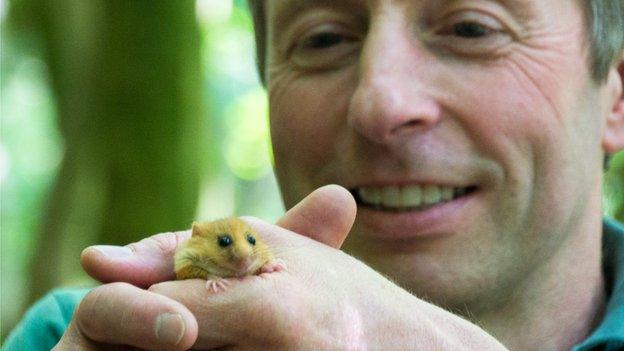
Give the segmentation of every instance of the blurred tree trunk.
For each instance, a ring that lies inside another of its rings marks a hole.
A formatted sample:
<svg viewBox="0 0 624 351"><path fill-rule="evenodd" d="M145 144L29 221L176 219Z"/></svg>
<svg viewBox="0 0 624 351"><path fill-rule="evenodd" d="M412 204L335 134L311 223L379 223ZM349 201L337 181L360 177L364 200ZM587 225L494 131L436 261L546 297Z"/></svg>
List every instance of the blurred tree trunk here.
<svg viewBox="0 0 624 351"><path fill-rule="evenodd" d="M65 144L64 158L42 222L38 251L32 264L33 281L31 300L39 297L52 287L84 277L79 262L80 251L90 244L125 244L159 232L188 228L194 217L199 193L199 180L205 164L208 137L201 97L202 85L199 32L194 11L194 1L107 0L28 0L33 4L46 48L46 56L56 100L60 128Z"/></svg>

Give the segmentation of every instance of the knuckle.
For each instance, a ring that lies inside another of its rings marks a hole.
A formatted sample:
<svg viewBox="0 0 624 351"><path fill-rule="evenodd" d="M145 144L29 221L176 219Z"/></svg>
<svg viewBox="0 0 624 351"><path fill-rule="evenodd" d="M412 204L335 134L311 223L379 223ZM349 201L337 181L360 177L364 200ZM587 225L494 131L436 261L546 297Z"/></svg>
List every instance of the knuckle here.
<svg viewBox="0 0 624 351"><path fill-rule="evenodd" d="M161 251L166 254L174 253L177 248L179 243L179 236L173 233L163 233L152 236L146 240L151 240L154 245Z"/></svg>
<svg viewBox="0 0 624 351"><path fill-rule="evenodd" d="M189 231L182 231L180 232L169 232L157 234L143 239L138 242L131 243L126 245L133 253L138 254L151 248L155 248L166 255L174 253L178 246L191 236Z"/></svg>
<svg viewBox="0 0 624 351"><path fill-rule="evenodd" d="M111 296L120 289L126 288L128 284L124 283L109 283L111 284L102 285L91 290L82 300L76 309L75 316L76 323L79 330L93 340L101 340L104 334L102 327L102 323L103 313L107 313L106 309L109 309L111 304Z"/></svg>
<svg viewBox="0 0 624 351"><path fill-rule="evenodd" d="M139 250L140 252L140 244L138 243L129 243L131 244L127 244L125 247L129 248L132 252L134 254L136 254Z"/></svg>
<svg viewBox="0 0 624 351"><path fill-rule="evenodd" d="M154 284L147 288L149 289L146 289L150 292L158 293L158 292L162 291L162 283L156 283L158 284Z"/></svg>
<svg viewBox="0 0 624 351"><path fill-rule="evenodd" d="M101 286L96 288L95 288L84 297L76 309L75 316L76 323L79 330L86 335L95 340L99 340L99 332L96 306L98 306L102 298L105 289Z"/></svg>

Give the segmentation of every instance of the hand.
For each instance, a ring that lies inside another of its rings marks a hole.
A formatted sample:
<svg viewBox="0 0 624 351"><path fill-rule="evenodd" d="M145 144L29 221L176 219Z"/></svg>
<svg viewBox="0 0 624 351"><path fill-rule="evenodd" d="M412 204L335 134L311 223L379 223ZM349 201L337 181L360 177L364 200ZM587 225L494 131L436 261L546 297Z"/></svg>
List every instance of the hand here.
<svg viewBox="0 0 624 351"><path fill-rule="evenodd" d="M74 313L71 323L54 350L127 350L127 345L150 350L187 350L192 346L197 337L197 323L194 317L186 307L175 301L160 295L138 288L126 283L112 283L103 285L92 290L82 301Z"/></svg>
<svg viewBox="0 0 624 351"><path fill-rule="evenodd" d="M197 322L186 307L164 296L139 288L175 278L172 263L172 257L178 245L190 237L190 230L156 235L125 247L107 246L96 246L85 249L81 257L82 265L90 275L105 283L118 282L103 285L93 290L85 297L76 310L68 328L54 350L103 350L126 349L126 345L153 350L184 350L192 346L197 337ZM342 244L342 239L333 236L333 231L347 233L353 220L355 209L351 198L344 202L345 197L337 187L330 186L313 193L281 219L281 223L292 228L308 228L314 231L316 239L337 246ZM325 224L314 225L313 218L321 218ZM352 212L351 216L342 217L343 209ZM331 209L329 216L324 212Z"/></svg>
<svg viewBox="0 0 624 351"><path fill-rule="evenodd" d="M411 295L356 259L340 251L280 227L252 218L243 218L262 236L269 246L276 248L276 256L286 261L287 270L281 272L248 277L231 285L226 292L215 294L205 288L205 282L200 280L170 281L153 285L148 290L171 298L188 307L197 319L199 332L194 348L203 349L221 348L239 350L463 350L501 350L505 348L479 328L456 316Z"/></svg>
<svg viewBox="0 0 624 351"><path fill-rule="evenodd" d="M359 261L332 247L340 246L351 226L355 213L355 205L351 196L344 189L334 186L319 189L286 214L278 223L281 227L250 218L245 218L263 237L287 266L287 271L250 277L232 285L225 293L213 294L205 289L205 283L198 280L174 281L153 285L146 293L144 303L154 309L162 308L164 301L179 301L191 311L197 320L199 329L193 329L192 336L198 335L193 348L204 349L228 346L232 349L394 349L505 349L479 328L456 316L416 298L392 283ZM165 234L151 238L130 246L133 254L123 258L111 259L88 249L83 256L83 264L89 273L103 281L119 280L142 286L173 279L172 255L178 242L185 238L180 235ZM172 299L156 300L151 294L156 293ZM331 246L321 244L293 232L304 234ZM104 320L97 327L102 328L116 321ZM135 346L134 339L126 342Z"/></svg>

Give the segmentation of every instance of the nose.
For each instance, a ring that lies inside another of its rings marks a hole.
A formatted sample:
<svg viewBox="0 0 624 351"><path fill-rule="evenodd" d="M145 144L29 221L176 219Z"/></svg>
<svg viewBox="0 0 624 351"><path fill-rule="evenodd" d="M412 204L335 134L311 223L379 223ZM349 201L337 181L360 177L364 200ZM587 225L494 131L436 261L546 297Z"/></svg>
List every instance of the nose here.
<svg viewBox="0 0 624 351"><path fill-rule="evenodd" d="M249 256L245 256L247 257L242 257L237 260L236 262L236 266L237 268L243 270L247 270L253 263L253 259Z"/></svg>
<svg viewBox="0 0 624 351"><path fill-rule="evenodd" d="M430 69L433 62L432 57L417 39L415 35L403 21L387 19L372 23L361 53L358 83L349 105L348 122L351 127L366 138L376 143L387 143L410 136L416 132L432 127L440 120L441 108L432 95L431 82L433 75Z"/></svg>
<svg viewBox="0 0 624 351"><path fill-rule="evenodd" d="M233 264L235 266L239 269L245 268L250 265L253 261L252 257L253 253L252 249L251 249L246 245L238 245L233 248L232 255L230 258L230 260Z"/></svg>

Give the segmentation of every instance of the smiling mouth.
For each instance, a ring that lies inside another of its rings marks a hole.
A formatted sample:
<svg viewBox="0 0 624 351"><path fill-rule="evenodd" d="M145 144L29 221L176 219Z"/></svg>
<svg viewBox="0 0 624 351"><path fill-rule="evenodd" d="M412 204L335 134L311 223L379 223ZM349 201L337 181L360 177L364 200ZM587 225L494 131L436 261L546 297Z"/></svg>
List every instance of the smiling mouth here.
<svg viewBox="0 0 624 351"><path fill-rule="evenodd" d="M456 187L429 185L422 186L418 185L410 185L408 186L368 186L355 188L350 190L358 205L369 208L382 211L398 212L419 211L425 210L431 207L469 195L477 190L477 186L460 187Z"/></svg>

